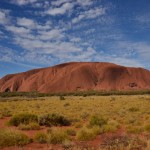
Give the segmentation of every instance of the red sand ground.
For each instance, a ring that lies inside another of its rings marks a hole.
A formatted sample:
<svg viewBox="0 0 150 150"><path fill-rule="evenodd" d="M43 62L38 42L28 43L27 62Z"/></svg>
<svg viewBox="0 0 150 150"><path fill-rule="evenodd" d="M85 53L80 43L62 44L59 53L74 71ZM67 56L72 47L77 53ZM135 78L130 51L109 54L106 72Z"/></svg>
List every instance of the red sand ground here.
<svg viewBox="0 0 150 150"><path fill-rule="evenodd" d="M72 92L76 91L97 90L95 91L105 90L109 91L110 90L139 90L150 89L150 71L142 68L135 68L125 67L109 63L89 62L74 62L62 64L47 68L33 70L26 72L12 75L8 75L4 77L0 80L0 92L11 91L20 91L18 92L25 91L23 92L38 91L43 93L54 92Z"/></svg>

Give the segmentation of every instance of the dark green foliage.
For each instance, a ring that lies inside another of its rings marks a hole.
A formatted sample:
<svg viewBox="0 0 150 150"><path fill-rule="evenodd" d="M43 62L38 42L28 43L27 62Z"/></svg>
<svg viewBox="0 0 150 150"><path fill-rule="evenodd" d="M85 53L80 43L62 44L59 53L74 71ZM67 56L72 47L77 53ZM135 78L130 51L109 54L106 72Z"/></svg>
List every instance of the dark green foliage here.
<svg viewBox="0 0 150 150"><path fill-rule="evenodd" d="M21 113L23 114L18 114L13 116L8 123L8 124L13 126L17 126L21 124L28 124L32 122L38 122L38 117L36 115L27 113Z"/></svg>
<svg viewBox="0 0 150 150"><path fill-rule="evenodd" d="M0 97L12 97L21 96L25 96L29 98L41 97L52 96L72 96L70 95L79 96L85 96L83 97L95 95L96 96L103 96L118 95L141 95L150 94L150 90L138 91L134 90L136 91L78 91L70 93L46 93L30 92L8 92L0 93Z"/></svg>
<svg viewBox="0 0 150 150"><path fill-rule="evenodd" d="M100 126L100 127L107 124L107 119L101 117L96 115L95 115L91 117L90 124L92 126Z"/></svg>
<svg viewBox="0 0 150 150"><path fill-rule="evenodd" d="M139 108L135 107L133 107L129 108L130 113L131 112L134 112L139 111Z"/></svg>
<svg viewBox="0 0 150 150"><path fill-rule="evenodd" d="M150 124L149 124L145 126L145 130L150 133Z"/></svg>
<svg viewBox="0 0 150 150"><path fill-rule="evenodd" d="M60 96L59 99L61 100L65 100L64 96Z"/></svg>
<svg viewBox="0 0 150 150"><path fill-rule="evenodd" d="M83 97L86 97L88 95L85 93L84 92Z"/></svg>
<svg viewBox="0 0 150 150"><path fill-rule="evenodd" d="M48 115L44 115L40 117L39 118L39 123L40 125L49 126L49 127L52 126L68 126L72 123L70 121L63 116L56 114L46 114Z"/></svg>

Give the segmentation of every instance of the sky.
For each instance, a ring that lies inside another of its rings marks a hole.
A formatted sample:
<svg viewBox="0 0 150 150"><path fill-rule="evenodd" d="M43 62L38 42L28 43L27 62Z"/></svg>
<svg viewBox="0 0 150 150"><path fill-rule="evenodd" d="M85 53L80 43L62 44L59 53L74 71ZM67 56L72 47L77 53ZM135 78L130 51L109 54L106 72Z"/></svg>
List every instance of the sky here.
<svg viewBox="0 0 150 150"><path fill-rule="evenodd" d="M150 0L0 0L0 78L7 74L17 73L37 68L52 66L60 63L76 61L81 62L110 62L131 67L143 67L150 70L150 62L149 64L150 56Z"/></svg>

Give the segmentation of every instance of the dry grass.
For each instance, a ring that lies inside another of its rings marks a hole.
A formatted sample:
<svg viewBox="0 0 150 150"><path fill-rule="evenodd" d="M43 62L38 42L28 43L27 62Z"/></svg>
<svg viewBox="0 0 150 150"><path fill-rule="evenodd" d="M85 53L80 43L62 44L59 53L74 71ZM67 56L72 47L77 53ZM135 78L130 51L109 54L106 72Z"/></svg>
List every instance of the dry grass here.
<svg viewBox="0 0 150 150"><path fill-rule="evenodd" d="M60 100L60 97L58 96L39 98L16 97L10 98L1 98L0 103L0 118L8 116L13 116L19 113L25 113L34 114L38 116L38 117L49 114L56 114L64 116L71 121L71 126L72 130L68 131L68 135L80 141L85 140L94 139L98 135L104 133L111 133L109 132L115 133L118 129L123 128L127 134L144 134L149 136L150 132L150 95L135 95L133 96L85 96L87 97L79 96L65 96L63 100ZM57 142L58 137L61 137L58 143L62 143L65 138L66 134L60 134L64 136L57 135L53 134L49 137L49 143L54 143ZM98 116L106 119L107 121L102 125L98 125L103 121L100 117L99 120L94 120L95 125L90 122L92 116ZM87 133L87 137L84 137L83 134L85 132ZM149 146L149 139L147 139L147 146ZM44 137L40 135L39 137ZM54 142L53 141L53 136L54 138Z"/></svg>

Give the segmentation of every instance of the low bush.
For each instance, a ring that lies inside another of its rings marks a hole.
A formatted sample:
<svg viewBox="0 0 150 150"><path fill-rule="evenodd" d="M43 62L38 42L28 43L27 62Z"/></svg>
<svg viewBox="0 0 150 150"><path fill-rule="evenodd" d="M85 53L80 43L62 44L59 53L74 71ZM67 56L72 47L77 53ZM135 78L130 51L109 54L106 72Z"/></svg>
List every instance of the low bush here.
<svg viewBox="0 0 150 150"><path fill-rule="evenodd" d="M115 132L120 126L117 121L113 120L109 120L111 121L108 121L108 123L102 127L104 133L107 132Z"/></svg>
<svg viewBox="0 0 150 150"><path fill-rule="evenodd" d="M48 134L47 142L51 144L61 144L65 141L69 139L69 138L66 132L61 130L53 130L52 132Z"/></svg>
<svg viewBox="0 0 150 150"><path fill-rule="evenodd" d="M102 126L107 124L107 119L104 118L96 115L95 115L91 117L90 124L92 126L98 126L102 127Z"/></svg>
<svg viewBox="0 0 150 150"><path fill-rule="evenodd" d="M77 140L83 141L87 141L92 140L96 137L96 134L90 129L84 128L78 131L76 136Z"/></svg>
<svg viewBox="0 0 150 150"><path fill-rule="evenodd" d="M103 127L103 131L104 133L107 132L115 132L117 129L118 128L112 125L106 124L108 125L104 125Z"/></svg>
<svg viewBox="0 0 150 150"><path fill-rule="evenodd" d="M135 112L139 111L139 108L135 107L132 107L130 108L129 109L130 112Z"/></svg>
<svg viewBox="0 0 150 150"><path fill-rule="evenodd" d="M11 111L10 111L6 109L2 111L2 116L5 117L11 117L12 115Z"/></svg>
<svg viewBox="0 0 150 150"><path fill-rule="evenodd" d="M69 136L76 136L76 131L73 129L67 129L66 132Z"/></svg>
<svg viewBox="0 0 150 150"><path fill-rule="evenodd" d="M135 134L139 134L143 132L145 130L141 127L137 126L128 126L127 128L127 132L130 133Z"/></svg>
<svg viewBox="0 0 150 150"><path fill-rule="evenodd" d="M73 150L75 145L72 141L68 140L65 140L62 145L63 149L66 150Z"/></svg>
<svg viewBox="0 0 150 150"><path fill-rule="evenodd" d="M40 125L38 123L34 122L27 124L20 124L19 127L20 130L39 130L40 129Z"/></svg>
<svg viewBox="0 0 150 150"><path fill-rule="evenodd" d="M35 141L41 143L41 144L46 143L47 143L47 134L39 132L35 134L34 139Z"/></svg>
<svg viewBox="0 0 150 150"><path fill-rule="evenodd" d="M0 115L0 119L3 119L4 117L1 113Z"/></svg>
<svg viewBox="0 0 150 150"><path fill-rule="evenodd" d="M94 126L91 128L93 132L95 135L99 135L103 133L103 129L101 127L97 126Z"/></svg>
<svg viewBox="0 0 150 150"><path fill-rule="evenodd" d="M19 132L10 130L2 129L0 129L0 147L4 147L15 146L23 146L31 142L31 139L30 139L25 135Z"/></svg>
<svg viewBox="0 0 150 150"><path fill-rule="evenodd" d="M74 123L74 127L77 128L82 128L83 126L83 124L79 122L75 122L77 123Z"/></svg>
<svg viewBox="0 0 150 150"><path fill-rule="evenodd" d="M145 130L146 132L150 132L150 124L149 124L145 126Z"/></svg>
<svg viewBox="0 0 150 150"><path fill-rule="evenodd" d="M65 100L65 97L64 96L60 96L59 99L61 100Z"/></svg>
<svg viewBox="0 0 150 150"><path fill-rule="evenodd" d="M8 124L13 126L17 126L21 124L28 124L32 122L38 122L38 117L36 115L27 113L21 113L23 114L18 114L13 116L8 123Z"/></svg>
<svg viewBox="0 0 150 150"><path fill-rule="evenodd" d="M69 126L71 124L70 120L67 119L63 116L56 114L49 114L39 117L39 124L45 126L50 126L48 127L53 126Z"/></svg>

